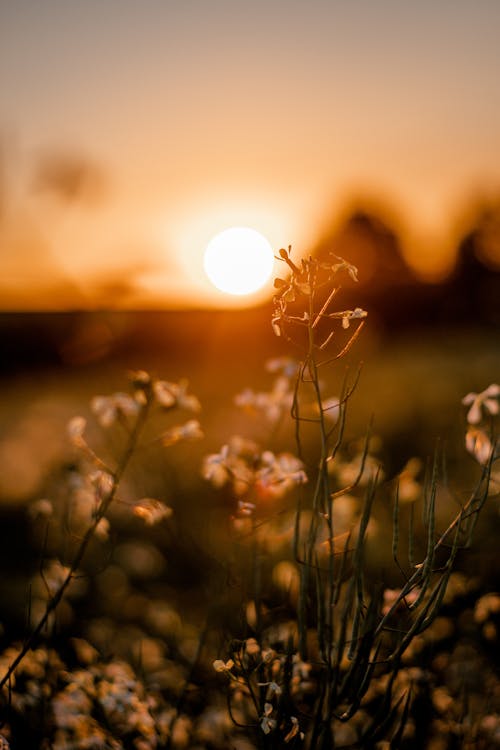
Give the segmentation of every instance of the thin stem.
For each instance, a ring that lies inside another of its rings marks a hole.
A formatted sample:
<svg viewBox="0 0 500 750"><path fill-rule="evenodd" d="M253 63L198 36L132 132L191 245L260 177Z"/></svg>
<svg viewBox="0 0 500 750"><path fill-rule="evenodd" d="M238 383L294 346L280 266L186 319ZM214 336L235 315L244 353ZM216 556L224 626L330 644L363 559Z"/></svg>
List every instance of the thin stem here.
<svg viewBox="0 0 500 750"><path fill-rule="evenodd" d="M141 431L146 420L149 404L149 400L140 410L123 455L113 478L113 484L107 496L103 498L97 510L93 521L85 533L70 565L68 571L59 587L47 603L45 611L35 628L25 641L20 651L0 681L0 690L8 682L23 659L30 650L48 622L50 616L57 608L82 561L99 523L104 516L115 497L121 479L133 454Z"/></svg>

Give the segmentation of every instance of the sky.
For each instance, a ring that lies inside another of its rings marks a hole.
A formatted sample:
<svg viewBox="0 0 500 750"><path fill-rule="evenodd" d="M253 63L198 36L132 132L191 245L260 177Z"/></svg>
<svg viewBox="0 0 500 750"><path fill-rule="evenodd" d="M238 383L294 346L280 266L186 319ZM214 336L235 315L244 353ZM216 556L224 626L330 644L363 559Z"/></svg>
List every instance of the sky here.
<svg viewBox="0 0 500 750"><path fill-rule="evenodd" d="M449 262L453 235L471 199L500 193L500 44L500 3L494 0L423 0L419 3L396 0L93 0L0 0L0 308L5 309L64 309L72 307L196 306L233 304L211 287L202 270L203 249L214 234L236 224L262 231L275 248L292 245L299 255L309 251L350 201L362 197L388 207L405 240L405 254L416 267Z"/></svg>

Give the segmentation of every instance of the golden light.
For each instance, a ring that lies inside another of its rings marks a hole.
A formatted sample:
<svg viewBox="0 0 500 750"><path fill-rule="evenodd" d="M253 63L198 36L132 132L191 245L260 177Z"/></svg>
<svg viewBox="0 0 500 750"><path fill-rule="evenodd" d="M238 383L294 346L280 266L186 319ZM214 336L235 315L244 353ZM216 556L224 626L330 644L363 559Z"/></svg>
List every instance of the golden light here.
<svg viewBox="0 0 500 750"><path fill-rule="evenodd" d="M269 279L273 271L274 257L272 247L266 238L256 230L246 227L232 227L221 232L214 236L207 245L204 256L204 269L212 284L219 290L231 295L245 295L250 294L262 288Z"/></svg>

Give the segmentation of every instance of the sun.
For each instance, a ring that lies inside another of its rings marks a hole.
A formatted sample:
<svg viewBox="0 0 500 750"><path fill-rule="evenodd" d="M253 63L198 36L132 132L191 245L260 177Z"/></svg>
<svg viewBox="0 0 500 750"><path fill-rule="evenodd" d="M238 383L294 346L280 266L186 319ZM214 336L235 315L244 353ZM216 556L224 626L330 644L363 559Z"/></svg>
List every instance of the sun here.
<svg viewBox="0 0 500 750"><path fill-rule="evenodd" d="M263 287L269 279L273 271L274 257L272 247L266 238L256 230L246 227L233 227L220 232L211 239L206 248L204 256L204 269L212 284L219 290L232 295L246 295L255 292Z"/></svg>

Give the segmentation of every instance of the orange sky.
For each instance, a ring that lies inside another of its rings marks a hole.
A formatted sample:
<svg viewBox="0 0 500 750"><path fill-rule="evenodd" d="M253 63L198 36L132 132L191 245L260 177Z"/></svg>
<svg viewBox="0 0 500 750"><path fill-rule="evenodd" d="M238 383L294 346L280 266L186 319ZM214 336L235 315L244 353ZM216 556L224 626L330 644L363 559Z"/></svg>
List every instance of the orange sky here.
<svg viewBox="0 0 500 750"><path fill-rule="evenodd" d="M306 253L353 194L360 194L386 202L397 216L408 256L422 266L430 257L446 259L456 238L452 233L471 196L492 194L500 188L500 89L498 85L500 5L496 0L424 2L317 0L182 0L106 1L20 0L0 5L0 215L0 307L4 309L227 304L205 281L200 263L205 245L215 232L237 223L250 226L265 234L276 248L290 244Z"/></svg>

